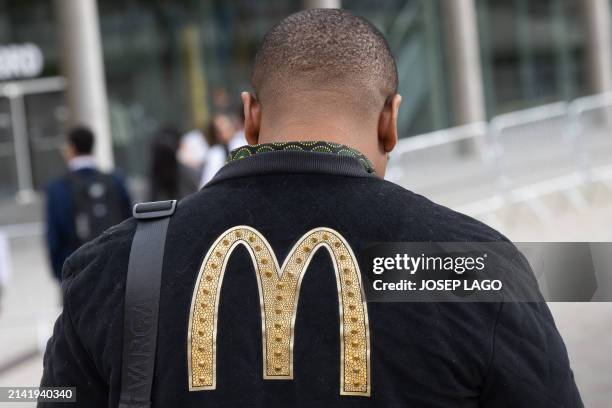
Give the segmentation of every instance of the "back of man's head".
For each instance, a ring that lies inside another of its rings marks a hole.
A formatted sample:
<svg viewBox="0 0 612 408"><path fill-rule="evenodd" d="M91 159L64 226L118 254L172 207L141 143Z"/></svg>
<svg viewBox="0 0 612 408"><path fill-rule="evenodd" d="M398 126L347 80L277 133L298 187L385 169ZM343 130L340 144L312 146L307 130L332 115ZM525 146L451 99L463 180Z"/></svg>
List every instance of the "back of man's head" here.
<svg viewBox="0 0 612 408"><path fill-rule="evenodd" d="M398 77L396 64L385 38L370 22L343 9L313 9L299 12L287 17L267 32L256 55L251 80L256 95L242 92L245 116L245 137L250 144L274 141L322 140L349 145L365 154L375 166L378 175L383 176L388 160L387 154L395 147L397 140L397 119L401 96L397 95Z"/></svg>
<svg viewBox="0 0 612 408"><path fill-rule="evenodd" d="M373 106L382 106L386 99L393 96L396 92L398 83L397 68L387 42L379 30L366 20L341 9L312 9L299 12L287 17L267 32L255 58L251 81L257 95L262 105L297 91L325 91L341 93L351 98L357 103L366 103Z"/></svg>
<svg viewBox="0 0 612 408"><path fill-rule="evenodd" d="M94 144L94 137L93 133L89 128L82 126L78 126L72 129L71 129L68 135L68 142L71 147L76 155L89 155L92 153Z"/></svg>

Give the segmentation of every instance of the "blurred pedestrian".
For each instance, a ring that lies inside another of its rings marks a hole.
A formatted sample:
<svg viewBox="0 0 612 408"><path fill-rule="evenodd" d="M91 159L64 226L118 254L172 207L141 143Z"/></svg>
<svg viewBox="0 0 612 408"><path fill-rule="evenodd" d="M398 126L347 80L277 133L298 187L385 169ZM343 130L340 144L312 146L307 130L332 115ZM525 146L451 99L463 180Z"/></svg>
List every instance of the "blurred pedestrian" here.
<svg viewBox="0 0 612 408"><path fill-rule="evenodd" d="M200 184L202 186L212 179L213 177L226 162L230 151L246 144L244 136L244 132L237 130L229 116L225 114L215 114L209 124L206 136L211 147L207 154Z"/></svg>
<svg viewBox="0 0 612 408"><path fill-rule="evenodd" d="M177 156L178 161L189 168L190 168L199 175L202 173L205 160L209 147L208 143L203 132L198 129L194 129L185 134L180 138Z"/></svg>
<svg viewBox="0 0 612 408"><path fill-rule="evenodd" d="M91 130L85 127L76 127L70 131L64 151L64 157L67 163L68 173L51 183L47 188L46 223L46 236L50 260L55 277L60 281L62 267L66 258L81 245L96 237L109 227L131 216L131 201L123 180L117 174L107 174L98 170L92 153L94 145L94 136Z"/></svg>
<svg viewBox="0 0 612 408"><path fill-rule="evenodd" d="M151 162L150 171L151 187L150 198L154 201L174 199L180 199L193 192L197 191L199 173L195 170L185 165L179 161L177 156L181 137L179 132L171 128L165 128L156 135L153 142L151 150Z"/></svg>

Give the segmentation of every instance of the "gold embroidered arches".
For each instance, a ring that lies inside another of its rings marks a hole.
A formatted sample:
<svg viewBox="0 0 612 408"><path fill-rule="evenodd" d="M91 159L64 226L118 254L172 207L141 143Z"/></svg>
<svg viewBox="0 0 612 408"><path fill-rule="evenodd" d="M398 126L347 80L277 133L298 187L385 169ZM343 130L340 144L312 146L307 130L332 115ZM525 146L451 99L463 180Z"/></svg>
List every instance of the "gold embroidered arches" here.
<svg viewBox="0 0 612 408"><path fill-rule="evenodd" d="M367 308L358 264L349 245L339 233L331 229L321 227L312 230L301 237L289 253L281 268L271 246L258 231L248 226L238 226L225 231L211 246L201 266L192 297L189 322L188 345L189 391L212 390L216 388L216 346L217 318L220 290L228 259L237 245L244 245L250 253L255 268L260 296L263 344L263 379L279 379L284 380L293 378L293 356L294 328L301 283L313 255L320 247L328 250L333 262L337 283L340 323L340 395L369 396L371 384L370 371L370 343Z"/></svg>

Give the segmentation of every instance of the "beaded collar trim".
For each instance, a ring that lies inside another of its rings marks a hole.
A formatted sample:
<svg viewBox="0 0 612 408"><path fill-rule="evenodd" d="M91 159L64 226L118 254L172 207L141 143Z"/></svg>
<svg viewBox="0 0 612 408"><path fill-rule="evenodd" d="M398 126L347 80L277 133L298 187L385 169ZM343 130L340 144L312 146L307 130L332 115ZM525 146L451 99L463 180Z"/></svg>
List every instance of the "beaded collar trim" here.
<svg viewBox="0 0 612 408"><path fill-rule="evenodd" d="M357 150L341 144L322 141L299 141L295 142L276 142L253 145L246 145L233 150L229 153L228 162L231 162L261 153L277 151L307 151L340 155L352 157L358 160L368 173L375 174L375 170L372 164L367 157Z"/></svg>

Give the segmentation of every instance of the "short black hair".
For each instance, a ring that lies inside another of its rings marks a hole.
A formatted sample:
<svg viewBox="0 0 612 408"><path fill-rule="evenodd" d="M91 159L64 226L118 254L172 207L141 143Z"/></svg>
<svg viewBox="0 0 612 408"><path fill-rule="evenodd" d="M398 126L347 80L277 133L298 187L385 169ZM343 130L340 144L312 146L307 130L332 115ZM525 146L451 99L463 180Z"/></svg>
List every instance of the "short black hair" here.
<svg viewBox="0 0 612 408"><path fill-rule="evenodd" d="M94 135L92 131L88 128L84 126L78 126L71 129L68 135L68 141L74 148L77 154L82 155L87 155L92 153L94 144Z"/></svg>
<svg viewBox="0 0 612 408"><path fill-rule="evenodd" d="M388 98L397 92L398 80L397 67L389 46L382 33L370 22L343 9L310 9L293 14L283 20L268 31L265 35L256 56L251 78L252 84L259 99L263 99L269 91L273 96L290 89L297 83L317 89L339 89L345 92L353 90L365 90L379 102Z"/></svg>

